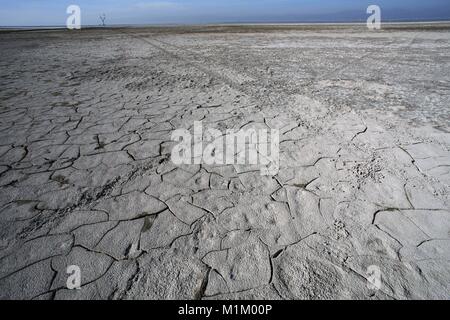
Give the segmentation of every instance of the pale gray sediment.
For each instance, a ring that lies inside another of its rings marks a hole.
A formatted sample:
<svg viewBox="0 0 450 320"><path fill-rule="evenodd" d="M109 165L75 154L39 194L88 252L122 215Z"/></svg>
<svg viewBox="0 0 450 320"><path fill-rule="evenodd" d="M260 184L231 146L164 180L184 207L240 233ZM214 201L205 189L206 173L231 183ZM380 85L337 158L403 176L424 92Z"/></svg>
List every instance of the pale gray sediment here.
<svg viewBox="0 0 450 320"><path fill-rule="evenodd" d="M450 31L449 25L391 27L378 32L348 25L339 27L321 26L214 27L123 29L97 29L80 31L0 32L0 299L410 299L436 298L450 299ZM280 130L280 172L274 177L262 176L254 167L193 165L175 166L170 159L172 130L192 127L195 120L220 130L244 128L275 128ZM66 267L78 264L82 275L81 290L66 290ZM373 290L367 287L367 267L378 266L382 273L382 290Z"/></svg>

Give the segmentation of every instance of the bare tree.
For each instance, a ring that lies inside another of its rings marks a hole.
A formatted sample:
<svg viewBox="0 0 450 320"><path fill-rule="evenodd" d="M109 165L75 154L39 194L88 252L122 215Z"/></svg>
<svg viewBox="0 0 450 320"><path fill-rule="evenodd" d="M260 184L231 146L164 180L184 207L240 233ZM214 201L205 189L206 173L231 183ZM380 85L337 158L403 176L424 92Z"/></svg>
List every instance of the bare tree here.
<svg viewBox="0 0 450 320"><path fill-rule="evenodd" d="M105 26L106 15L104 13L100 15L99 18L101 20L102 24L102 26Z"/></svg>

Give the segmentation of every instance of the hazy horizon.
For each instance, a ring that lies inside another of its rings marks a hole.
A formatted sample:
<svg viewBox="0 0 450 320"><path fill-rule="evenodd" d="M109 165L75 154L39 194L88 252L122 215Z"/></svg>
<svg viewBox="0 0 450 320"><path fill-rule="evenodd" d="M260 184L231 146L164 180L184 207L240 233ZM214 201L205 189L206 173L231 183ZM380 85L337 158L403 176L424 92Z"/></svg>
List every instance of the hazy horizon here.
<svg viewBox="0 0 450 320"><path fill-rule="evenodd" d="M166 1L138 0L134 1L116 0L93 0L67 1L45 0L18 0L13 3L4 0L0 0L0 26L4 27L39 26L64 26L67 18L66 8L72 4L80 5L82 16L82 26L94 26L99 24L99 15L103 13L107 16L106 25L139 25L184 24L259 23L296 23L329 22L364 22L367 18L366 8L371 4L380 5L382 12L382 21L425 21L450 20L450 2L442 0L431 0L426 3L416 0L409 1L393 0L366 1L348 0L335 1L331 0L259 0L230 0L226 2L201 0L172 0Z"/></svg>

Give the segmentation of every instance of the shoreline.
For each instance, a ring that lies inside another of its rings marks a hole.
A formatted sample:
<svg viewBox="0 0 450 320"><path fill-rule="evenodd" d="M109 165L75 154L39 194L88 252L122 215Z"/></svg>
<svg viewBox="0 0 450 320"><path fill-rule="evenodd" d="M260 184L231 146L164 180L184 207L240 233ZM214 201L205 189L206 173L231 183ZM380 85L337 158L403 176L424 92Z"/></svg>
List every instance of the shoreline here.
<svg viewBox="0 0 450 320"><path fill-rule="evenodd" d="M231 23L223 23L187 24L143 24L141 25L121 24L102 26L96 26L92 25L82 26L81 30L98 30L105 29L109 30L120 29L148 29L169 28L173 29L180 28L204 28L227 27L310 27L354 27L365 26L366 22L362 21L360 22L297 22L275 23L269 22ZM440 27L444 26L450 28L450 20L441 20L437 21L392 21L382 22L382 25L390 27L409 27L413 26L420 27ZM21 31L58 31L68 29L64 26L0 26L0 32Z"/></svg>

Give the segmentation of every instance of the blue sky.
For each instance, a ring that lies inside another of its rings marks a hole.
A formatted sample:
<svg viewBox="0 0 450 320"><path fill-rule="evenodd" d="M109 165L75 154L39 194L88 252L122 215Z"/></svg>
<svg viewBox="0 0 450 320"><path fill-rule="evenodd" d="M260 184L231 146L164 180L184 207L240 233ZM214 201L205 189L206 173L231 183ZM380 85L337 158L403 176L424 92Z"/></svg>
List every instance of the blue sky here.
<svg viewBox="0 0 450 320"><path fill-rule="evenodd" d="M450 20L450 0L297 0L69 0L0 0L0 26L64 25L67 17L66 9L69 4L77 4L82 8L82 25L95 25L99 23L98 14L105 13L107 17L106 24L138 24L197 23L248 22L285 22L365 20L367 16L366 9L369 4L378 4L382 10L382 18L386 19L428 20L443 19Z"/></svg>

